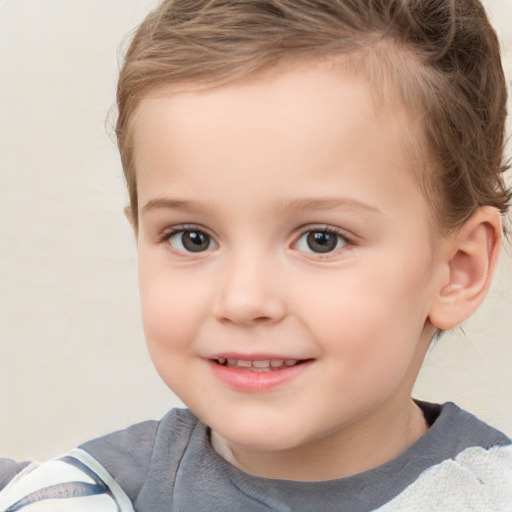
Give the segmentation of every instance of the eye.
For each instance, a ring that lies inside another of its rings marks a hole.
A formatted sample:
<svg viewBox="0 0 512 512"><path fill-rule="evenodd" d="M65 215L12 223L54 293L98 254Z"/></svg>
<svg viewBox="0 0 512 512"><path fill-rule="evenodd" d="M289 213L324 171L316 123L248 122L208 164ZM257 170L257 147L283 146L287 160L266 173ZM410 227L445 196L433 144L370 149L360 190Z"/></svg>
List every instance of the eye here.
<svg viewBox="0 0 512 512"><path fill-rule="evenodd" d="M207 251L216 248L216 244L210 236L202 231L197 229L180 229L172 232L167 238L168 243L175 249L180 252L197 253Z"/></svg>
<svg viewBox="0 0 512 512"><path fill-rule="evenodd" d="M340 233L334 230L326 229L319 229L317 230L310 230L303 234L298 240L296 244L296 248L301 251L307 252L311 252L319 254L329 253L341 248L349 243L347 239Z"/></svg>

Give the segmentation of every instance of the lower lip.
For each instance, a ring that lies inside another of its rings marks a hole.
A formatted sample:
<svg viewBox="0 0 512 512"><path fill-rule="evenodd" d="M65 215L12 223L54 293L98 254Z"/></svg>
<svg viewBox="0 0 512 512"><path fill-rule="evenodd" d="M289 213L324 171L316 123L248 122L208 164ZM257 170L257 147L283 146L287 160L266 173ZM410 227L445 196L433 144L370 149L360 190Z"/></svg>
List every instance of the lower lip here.
<svg viewBox="0 0 512 512"><path fill-rule="evenodd" d="M242 369L233 368L222 365L212 360L208 360L214 376L230 387L236 390L251 392L258 392L270 390L281 386L296 378L304 372L310 366L313 361L309 360L293 366L267 372L260 372Z"/></svg>

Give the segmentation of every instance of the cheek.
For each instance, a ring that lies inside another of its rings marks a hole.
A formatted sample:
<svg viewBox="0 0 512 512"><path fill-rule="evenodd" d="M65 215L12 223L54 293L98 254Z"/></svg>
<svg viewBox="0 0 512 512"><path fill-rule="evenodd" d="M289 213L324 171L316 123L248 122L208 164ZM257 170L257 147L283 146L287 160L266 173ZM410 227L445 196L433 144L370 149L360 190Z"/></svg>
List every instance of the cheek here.
<svg viewBox="0 0 512 512"><path fill-rule="evenodd" d="M160 271L158 265L146 262L142 257L139 261L139 283L142 314L144 330L148 347L151 351L157 349L163 351L176 349L187 344L193 335L194 326L197 325L197 312L200 302L198 289L180 280L179 276L166 269Z"/></svg>
<svg viewBox="0 0 512 512"><path fill-rule="evenodd" d="M402 352L412 351L423 329L427 315L424 274L417 269L411 272L404 268L397 270L396 261L387 266L381 257L380 266L376 263L343 270L336 279L328 278L322 279L317 276L314 283L309 283L308 293L303 289L295 289L295 297L308 297L307 301L302 302L301 308L308 313L301 316L307 320L307 326L319 343L327 350L350 356L351 364L359 364L364 361L391 356L393 351Z"/></svg>
<svg viewBox="0 0 512 512"><path fill-rule="evenodd" d="M174 280L151 269L145 268L139 273L141 306L144 332L148 351L155 368L166 385L181 396L185 394L179 386L189 382L187 359L196 334L196 329L198 323L193 306L195 302L187 287Z"/></svg>

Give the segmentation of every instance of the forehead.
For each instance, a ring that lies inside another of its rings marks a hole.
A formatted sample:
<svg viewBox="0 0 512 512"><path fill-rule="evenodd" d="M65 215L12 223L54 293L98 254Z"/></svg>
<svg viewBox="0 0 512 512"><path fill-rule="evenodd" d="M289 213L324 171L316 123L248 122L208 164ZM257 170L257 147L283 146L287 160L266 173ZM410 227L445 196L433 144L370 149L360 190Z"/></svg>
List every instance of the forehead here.
<svg viewBox="0 0 512 512"><path fill-rule="evenodd" d="M258 76L213 88L196 90L188 92L170 87L154 90L141 101L133 125L135 163L140 201L156 194L164 180L175 190L177 179L201 174L187 193L197 195L224 181L226 194L236 194L236 187L256 190L265 184L276 193L291 190L291 179L297 187L302 183L312 192L326 195L330 175L342 174L347 185L355 183L369 195L378 195L381 202L385 199L378 183L385 174L393 172L394 187L416 187L405 142L413 129L413 122L405 109L396 108L393 112L381 104L369 81L352 73L346 73L331 61L281 67Z"/></svg>

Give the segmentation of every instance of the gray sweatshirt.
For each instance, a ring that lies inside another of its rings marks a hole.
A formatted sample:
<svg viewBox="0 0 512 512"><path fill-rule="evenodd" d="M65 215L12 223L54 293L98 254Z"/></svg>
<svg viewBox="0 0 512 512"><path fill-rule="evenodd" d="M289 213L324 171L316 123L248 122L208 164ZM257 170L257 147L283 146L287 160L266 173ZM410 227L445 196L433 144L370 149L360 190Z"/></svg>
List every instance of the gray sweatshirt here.
<svg viewBox="0 0 512 512"><path fill-rule="evenodd" d="M423 436L401 455L378 467L346 478L315 482L303 482L263 478L250 475L233 466L214 451L209 440L209 429L187 409L173 409L160 421L147 421L89 442L70 452L66 457L24 466L5 459L0 460L0 487L11 481L0 494L0 512L48 510L49 501L65 507L51 510L108 512L211 511L275 512L300 511L345 511L356 512L405 510L409 511L444 510L512 510L512 448L508 437L449 402L442 406L418 402L431 426Z"/></svg>

